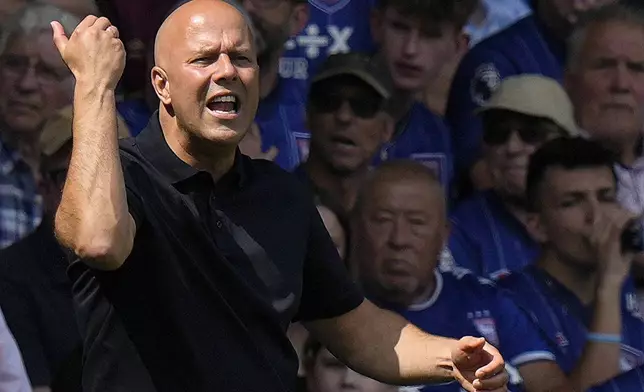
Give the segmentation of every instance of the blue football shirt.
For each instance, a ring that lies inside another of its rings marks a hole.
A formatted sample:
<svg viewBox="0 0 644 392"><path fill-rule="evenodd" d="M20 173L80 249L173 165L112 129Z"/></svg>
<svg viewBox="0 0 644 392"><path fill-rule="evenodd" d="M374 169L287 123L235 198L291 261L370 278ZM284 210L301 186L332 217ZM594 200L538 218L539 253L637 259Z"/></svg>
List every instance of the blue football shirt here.
<svg viewBox="0 0 644 392"><path fill-rule="evenodd" d="M536 361L554 361L555 357L547 343L527 315L522 311L490 281L476 277L467 270L460 268L454 268L447 271L436 270L436 287L434 293L425 303L413 305L406 309L390 308L423 330L429 333L458 339L464 336L481 336L499 349L508 364L515 368ZM457 382L439 385L423 387L424 391L457 392L461 390ZM516 384L512 390L521 390Z"/></svg>
<svg viewBox="0 0 644 392"><path fill-rule="evenodd" d="M592 316L592 307L584 306L573 293L544 271L532 264L521 271L512 273L498 282L499 286L508 290L513 300L522 308L529 313L544 332L552 347L558 363L564 372L568 373L572 371L580 358L586 343L587 328ZM627 279L622 290L622 354L620 364L622 372L628 372L644 365L644 319L640 313L632 281Z"/></svg>
<svg viewBox="0 0 644 392"><path fill-rule="evenodd" d="M484 191L476 194L456 205L451 215L451 231L448 246L456 264L470 270L476 274L495 280L511 271L520 270L531 263L539 256L540 250L539 244L533 240L521 222L508 211L497 194L492 191Z"/></svg>
<svg viewBox="0 0 644 392"><path fill-rule="evenodd" d="M444 187L447 191L453 177L453 161L450 131L442 118L432 112L423 104L419 102L415 102L406 116L398 122L395 134L390 142L386 143L373 161L376 166L384 161L398 159L411 159L422 163L434 170Z"/></svg>

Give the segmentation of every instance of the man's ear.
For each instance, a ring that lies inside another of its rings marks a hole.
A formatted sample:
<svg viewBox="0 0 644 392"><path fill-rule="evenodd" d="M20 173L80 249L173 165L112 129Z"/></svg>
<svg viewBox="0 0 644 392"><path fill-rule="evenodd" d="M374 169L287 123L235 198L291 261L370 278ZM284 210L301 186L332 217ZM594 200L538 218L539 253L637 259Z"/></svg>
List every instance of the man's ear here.
<svg viewBox="0 0 644 392"><path fill-rule="evenodd" d="M378 8L372 10L370 17L370 25L372 38L374 42L379 46L382 44L383 38L384 10Z"/></svg>
<svg viewBox="0 0 644 392"><path fill-rule="evenodd" d="M460 59L469 51L470 40L470 36L463 30L462 30L456 34L455 41L456 56Z"/></svg>
<svg viewBox="0 0 644 392"><path fill-rule="evenodd" d="M310 12L308 2L303 4L298 4L294 6L290 21L291 28L289 33L290 33L291 38L301 33L306 26L309 20Z"/></svg>
<svg viewBox="0 0 644 392"><path fill-rule="evenodd" d="M160 101L165 105L171 105L170 90L170 85L167 76L166 72L161 68L157 66L154 66L151 71L151 80L156 94Z"/></svg>
<svg viewBox="0 0 644 392"><path fill-rule="evenodd" d="M531 236L534 240L541 244L545 244L548 240L548 236L542 219L538 213L534 212L530 212L527 216L525 222L527 231Z"/></svg>

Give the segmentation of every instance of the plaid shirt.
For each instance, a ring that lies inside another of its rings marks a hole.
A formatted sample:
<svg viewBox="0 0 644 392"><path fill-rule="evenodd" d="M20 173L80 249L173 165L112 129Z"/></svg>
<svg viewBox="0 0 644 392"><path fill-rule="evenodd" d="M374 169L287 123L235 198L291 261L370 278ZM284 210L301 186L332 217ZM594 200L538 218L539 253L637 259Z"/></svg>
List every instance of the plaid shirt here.
<svg viewBox="0 0 644 392"><path fill-rule="evenodd" d="M13 151L0 140L0 249L5 248L25 237L35 230L42 221L43 211L43 203L30 168L21 158L17 151Z"/></svg>

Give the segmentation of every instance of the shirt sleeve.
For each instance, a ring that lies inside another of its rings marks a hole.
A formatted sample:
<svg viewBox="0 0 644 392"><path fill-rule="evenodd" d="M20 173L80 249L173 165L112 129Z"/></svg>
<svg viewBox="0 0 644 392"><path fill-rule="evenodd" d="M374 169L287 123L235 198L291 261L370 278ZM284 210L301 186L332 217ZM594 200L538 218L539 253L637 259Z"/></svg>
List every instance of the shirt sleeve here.
<svg viewBox="0 0 644 392"><path fill-rule="evenodd" d="M21 355L13 336L8 327L2 313L0 313L0 390L4 391L27 392L31 392L31 386L27 376Z"/></svg>
<svg viewBox="0 0 644 392"><path fill-rule="evenodd" d="M510 365L518 368L528 363L540 361L556 361L556 357L541 331L528 315L521 310L512 300L503 293L499 291L497 295L496 304L497 311L495 316L498 321L498 329L500 346L499 349ZM521 334L516 332L521 330Z"/></svg>
<svg viewBox="0 0 644 392"><path fill-rule="evenodd" d="M516 67L502 54L487 50L478 50L474 49L463 58L452 81L446 109L446 119L452 131L453 148L455 159L455 168L457 176L467 171L481 157L482 127L480 120L473 112L487 101L493 92L497 89L503 78L517 73Z"/></svg>
<svg viewBox="0 0 644 392"><path fill-rule="evenodd" d="M313 203L311 203L310 212L310 227L306 260L303 269L303 286L300 307L295 320L302 321L310 321L335 317L342 315L358 307L364 301L364 296L357 286L350 277L347 269L341 259Z"/></svg>

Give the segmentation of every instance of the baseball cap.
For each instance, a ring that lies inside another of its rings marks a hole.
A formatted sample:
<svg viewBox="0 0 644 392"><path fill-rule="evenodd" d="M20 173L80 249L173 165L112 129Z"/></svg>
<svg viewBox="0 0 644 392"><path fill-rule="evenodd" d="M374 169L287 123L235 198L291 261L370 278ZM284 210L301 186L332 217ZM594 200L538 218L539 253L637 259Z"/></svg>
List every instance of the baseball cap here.
<svg viewBox="0 0 644 392"><path fill-rule="evenodd" d="M40 139L40 146L42 153L46 156L52 156L64 146L72 137L72 131L73 115L72 106L67 106L60 110L45 123ZM118 138L125 138L130 136L127 126L122 118L117 115Z"/></svg>
<svg viewBox="0 0 644 392"><path fill-rule="evenodd" d="M505 78L493 93L488 102L474 112L478 114L491 110L498 109L520 113L525 115L549 119L561 127L571 136L580 135L580 131L576 124L572 102L563 88L556 80L539 75L524 74Z"/></svg>
<svg viewBox="0 0 644 392"><path fill-rule="evenodd" d="M376 90L383 98L390 99L393 89L393 85L390 76L383 63L372 56L365 53L354 52L350 53L335 54L328 57L321 67L317 74L312 78L311 83L314 84L337 76L346 75L352 75L362 80Z"/></svg>

